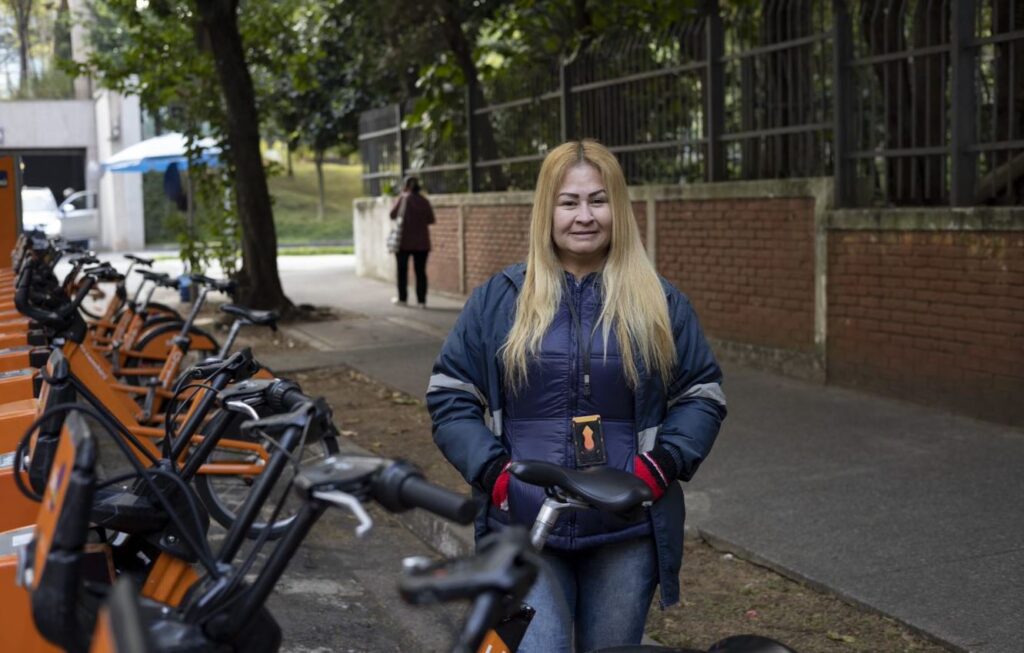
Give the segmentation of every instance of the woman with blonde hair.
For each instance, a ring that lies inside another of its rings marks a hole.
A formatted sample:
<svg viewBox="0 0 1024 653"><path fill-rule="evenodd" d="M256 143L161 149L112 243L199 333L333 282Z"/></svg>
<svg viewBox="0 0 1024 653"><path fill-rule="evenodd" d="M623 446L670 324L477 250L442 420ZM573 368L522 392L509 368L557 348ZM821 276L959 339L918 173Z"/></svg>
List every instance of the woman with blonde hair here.
<svg viewBox="0 0 1024 653"><path fill-rule="evenodd" d="M595 511L574 512L557 524L544 550L551 571L541 577L525 601L538 611L518 650L551 652L590 649L639 643L655 586L660 584L662 608L678 602L685 505L678 480L688 481L709 452L726 413L721 373L686 296L656 274L643 248L621 167L611 151L591 139L564 143L547 154L540 171L533 201L527 262L507 268L473 292L434 365L427 396L437 446L475 489L491 499L477 521L477 538L508 523L532 525L544 498L543 491L509 476L507 468L511 460L542 460L573 468L604 465L632 472L651 488L655 500L641 520L627 521ZM582 443L580 424L592 426Z"/></svg>

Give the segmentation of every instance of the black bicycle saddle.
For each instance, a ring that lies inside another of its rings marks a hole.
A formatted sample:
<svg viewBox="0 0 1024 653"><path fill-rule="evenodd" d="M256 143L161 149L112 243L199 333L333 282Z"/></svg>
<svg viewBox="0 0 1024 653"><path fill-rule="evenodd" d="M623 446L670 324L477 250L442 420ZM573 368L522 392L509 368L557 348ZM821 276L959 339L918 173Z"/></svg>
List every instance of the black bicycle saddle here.
<svg viewBox="0 0 1024 653"><path fill-rule="evenodd" d="M150 258L145 258L137 255L131 254L125 254L125 258L134 262L137 264L147 266L152 266L156 259Z"/></svg>
<svg viewBox="0 0 1024 653"><path fill-rule="evenodd" d="M177 289L179 286L179 282L177 278L172 278L166 273L155 272L147 269L135 270L140 276L161 286Z"/></svg>
<svg viewBox="0 0 1024 653"><path fill-rule="evenodd" d="M575 470L540 461L519 461L511 464L507 471L521 481L547 489L556 487L570 497L584 502L593 507L612 513L627 513L642 503L653 499L650 488L641 480L628 472L606 467L593 467L583 470Z"/></svg>
<svg viewBox="0 0 1024 653"><path fill-rule="evenodd" d="M279 316L277 312L261 310L251 309L232 304L225 304L220 306L220 310L226 313L243 318L255 325L264 326L275 326Z"/></svg>

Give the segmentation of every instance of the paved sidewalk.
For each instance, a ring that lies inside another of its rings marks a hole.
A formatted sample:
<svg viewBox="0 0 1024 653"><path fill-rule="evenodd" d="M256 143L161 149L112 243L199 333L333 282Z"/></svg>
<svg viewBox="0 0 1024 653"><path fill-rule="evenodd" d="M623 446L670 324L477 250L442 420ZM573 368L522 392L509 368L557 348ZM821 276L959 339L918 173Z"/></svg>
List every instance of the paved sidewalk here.
<svg viewBox="0 0 1024 653"><path fill-rule="evenodd" d="M815 385L725 365L730 414L710 458L687 488L688 524L720 546L890 616L957 649L990 653L1021 653L1024 644L1024 432L870 395ZM295 326L319 351L267 363L292 369L345 363L410 394L422 397L434 358L462 303L457 299L431 296L429 310L393 307L388 300L394 292L389 284L355 277L353 256L279 258L285 290L294 301L331 305L343 311L343 320Z"/></svg>

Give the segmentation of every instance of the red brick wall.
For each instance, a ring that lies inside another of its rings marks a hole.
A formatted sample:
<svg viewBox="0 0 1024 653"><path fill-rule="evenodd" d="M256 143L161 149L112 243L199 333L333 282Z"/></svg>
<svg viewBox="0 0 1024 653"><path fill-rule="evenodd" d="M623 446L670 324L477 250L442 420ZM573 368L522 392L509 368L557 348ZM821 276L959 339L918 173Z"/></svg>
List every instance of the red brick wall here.
<svg viewBox="0 0 1024 653"><path fill-rule="evenodd" d="M459 292L459 254L458 231L458 208L450 206L435 207L435 224L431 226L431 243L432 249L428 259L427 274L431 288L457 293ZM412 282L412 273L410 273L410 282Z"/></svg>
<svg viewBox="0 0 1024 653"><path fill-rule="evenodd" d="M525 260L529 245L530 205L493 205L468 207L465 219L467 292L486 281L489 277L511 264Z"/></svg>
<svg viewBox="0 0 1024 653"><path fill-rule="evenodd" d="M981 417L1024 424L1024 232L905 232L837 231L829 234L828 325L828 381L967 412Z"/></svg>
<svg viewBox="0 0 1024 653"><path fill-rule="evenodd" d="M813 198L786 199L675 201L657 203L657 259L659 271L688 295L695 307L707 334L720 339L769 347L808 351L814 348L814 289Z"/></svg>

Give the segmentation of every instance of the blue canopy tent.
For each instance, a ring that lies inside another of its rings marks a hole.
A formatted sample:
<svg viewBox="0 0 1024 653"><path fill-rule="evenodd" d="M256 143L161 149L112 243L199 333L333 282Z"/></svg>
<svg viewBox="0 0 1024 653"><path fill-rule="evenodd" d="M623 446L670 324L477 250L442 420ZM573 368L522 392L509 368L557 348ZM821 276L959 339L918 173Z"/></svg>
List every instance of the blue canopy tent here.
<svg viewBox="0 0 1024 653"><path fill-rule="evenodd" d="M183 134L174 132L148 139L135 144L124 149L102 162L102 170L114 173L130 173L163 172L165 177L164 182L164 190L170 200L176 204L179 210L187 211L187 221L189 230L194 229L194 207L192 201L192 178L188 178L188 192L183 191L178 172L188 169L189 161L187 154L187 139ZM199 141L201 152L199 162L211 167L219 165L221 149L212 138L206 138ZM183 285L182 290L182 299L187 301L189 289Z"/></svg>
<svg viewBox="0 0 1024 653"><path fill-rule="evenodd" d="M179 133L170 133L142 141L124 149L102 162L103 170L118 173L135 172L139 173L152 171L163 172L173 163L180 169L188 168L188 159L186 155L186 137ZM202 152L199 160L209 166L218 166L221 150L213 139L207 138L199 141Z"/></svg>

